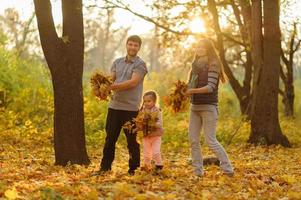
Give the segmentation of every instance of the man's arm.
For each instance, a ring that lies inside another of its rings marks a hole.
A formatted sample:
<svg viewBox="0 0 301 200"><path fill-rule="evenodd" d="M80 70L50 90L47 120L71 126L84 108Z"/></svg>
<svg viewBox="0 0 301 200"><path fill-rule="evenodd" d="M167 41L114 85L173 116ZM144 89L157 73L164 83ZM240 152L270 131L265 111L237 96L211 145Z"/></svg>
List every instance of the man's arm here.
<svg viewBox="0 0 301 200"><path fill-rule="evenodd" d="M143 76L141 74L137 73L134 72L132 75L131 79L120 83L114 83L110 86L110 90L111 89L115 91L121 91L130 89L137 86L139 82L143 79ZM115 73L115 78L116 78L116 74ZM114 79L114 76L112 76L113 77Z"/></svg>
<svg viewBox="0 0 301 200"><path fill-rule="evenodd" d="M114 70L111 74L112 81L114 82L116 79L116 72Z"/></svg>

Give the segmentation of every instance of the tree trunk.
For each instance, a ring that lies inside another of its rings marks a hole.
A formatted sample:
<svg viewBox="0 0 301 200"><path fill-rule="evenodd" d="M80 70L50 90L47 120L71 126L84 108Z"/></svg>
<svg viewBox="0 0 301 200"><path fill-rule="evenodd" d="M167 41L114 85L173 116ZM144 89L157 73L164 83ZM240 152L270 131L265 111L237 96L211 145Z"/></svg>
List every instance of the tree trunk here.
<svg viewBox="0 0 301 200"><path fill-rule="evenodd" d="M295 99L294 90L294 85L292 84L288 84L286 88L285 89L285 90L282 102L283 102L284 106L284 112L286 117L294 117L294 97Z"/></svg>
<svg viewBox="0 0 301 200"><path fill-rule="evenodd" d="M5 91L0 90L0 108L5 107L6 101L6 95Z"/></svg>
<svg viewBox="0 0 301 200"><path fill-rule="evenodd" d="M213 20L213 24L217 40L217 47L221 61L224 66L225 72L229 80L229 82L231 86L239 101L241 112L241 113L246 115L249 119L248 113L249 115L251 113L248 111L250 96L250 88L246 87L242 87L239 82L235 77L232 71L231 70L229 65L226 59L225 52L223 37L219 22L218 15L217 6L215 0L208 0L208 8L212 16ZM246 68L247 72L251 71Z"/></svg>
<svg viewBox="0 0 301 200"><path fill-rule="evenodd" d="M294 117L294 102L295 96L293 78L293 73L292 75L293 69L292 62L289 62L285 57L283 51L282 52L282 59L284 62L288 71L285 76L285 74L283 68L283 66L281 66L280 71L280 77L284 85L284 91L279 90L282 97L282 101L284 108L284 113L286 117Z"/></svg>
<svg viewBox="0 0 301 200"><path fill-rule="evenodd" d="M254 98L251 122L251 134L249 138L249 143L260 144L264 143L268 145L275 144L280 144L286 147L290 146L288 139L283 135L279 124L278 113L278 95L279 83L280 61L280 39L279 16L279 0L264 0L264 27L263 48L263 66L258 62L255 69L256 73L254 84ZM260 27L262 17L258 18L261 11L261 4L260 0L257 1L253 0L253 13L256 20L252 22ZM258 29L253 28L253 45L254 47L253 52L256 49L260 51L260 41L261 35ZM254 52L254 55L259 54L259 52ZM260 56L256 58L260 60Z"/></svg>
<svg viewBox="0 0 301 200"><path fill-rule="evenodd" d="M89 164L90 162L86 152L85 141L84 123L83 100L82 84L83 66L84 39L83 28L82 0L66 0L62 1L63 20L63 37L59 38L55 29L51 12L51 5L50 0L34 0L36 14L42 48L49 68L51 73L54 92L54 138L55 164L64 166L68 164Z"/></svg>
<svg viewBox="0 0 301 200"><path fill-rule="evenodd" d="M285 53L283 49L281 49L281 57L284 64L284 65L281 66L280 71L280 76L284 85L284 92L282 93L283 99L282 101L284 105L284 111L286 116L289 117L294 117L294 101L295 97L294 86L294 71L293 67L295 54L298 49L300 48L301 40L297 41L295 40L297 35L297 25L298 24L294 23L292 33L291 31L291 36L290 40L288 44L288 49ZM286 68L286 73L284 72L284 68Z"/></svg>
<svg viewBox="0 0 301 200"><path fill-rule="evenodd" d="M260 71L262 67L263 63L263 44L262 23L262 7L261 0L252 0L252 4L251 17L252 17L251 24L251 39L252 43L251 48L253 64L254 68L253 77L253 81L252 86L253 84L252 97L252 102L251 113L254 113L255 105L254 105L257 100L256 101L257 96L256 93L257 89L256 89L259 78Z"/></svg>

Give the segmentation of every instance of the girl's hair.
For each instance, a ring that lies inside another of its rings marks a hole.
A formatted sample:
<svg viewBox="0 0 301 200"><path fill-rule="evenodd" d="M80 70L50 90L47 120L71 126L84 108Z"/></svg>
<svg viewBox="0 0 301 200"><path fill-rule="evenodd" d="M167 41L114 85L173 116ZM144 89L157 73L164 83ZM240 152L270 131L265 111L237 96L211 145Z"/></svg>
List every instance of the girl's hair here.
<svg viewBox="0 0 301 200"><path fill-rule="evenodd" d="M217 70L219 73L219 77L220 79L223 83L226 82L226 76L224 72L224 66L221 61L218 55L213 43L210 39L206 38L202 38L199 42L198 46L202 46L206 49L207 53L208 59L209 64L214 63L216 64L217 69L214 70ZM198 59L196 55L194 59Z"/></svg>
<svg viewBox="0 0 301 200"><path fill-rule="evenodd" d="M145 92L143 96L143 97L147 96L151 96L151 98L155 101L153 102L157 102L157 93L154 91L150 90L150 91Z"/></svg>

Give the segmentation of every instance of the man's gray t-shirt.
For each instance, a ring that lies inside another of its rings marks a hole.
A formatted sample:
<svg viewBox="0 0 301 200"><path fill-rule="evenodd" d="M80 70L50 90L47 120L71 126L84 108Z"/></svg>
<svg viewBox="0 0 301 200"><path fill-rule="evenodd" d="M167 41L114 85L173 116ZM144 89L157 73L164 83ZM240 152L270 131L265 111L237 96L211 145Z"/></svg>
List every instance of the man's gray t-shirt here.
<svg viewBox="0 0 301 200"><path fill-rule="evenodd" d="M143 77L139 83L138 84L138 85L133 88L121 91L115 91L113 96L110 102L109 107L110 108L118 110L134 111L138 111L141 101L143 89L143 84L144 76L146 75L147 71L146 65L144 61L140 58L137 56L131 60L127 60L127 58L125 57L119 58L114 61L112 66L111 68L111 72L115 72L116 74L116 79L114 83L120 83L131 79L133 73L137 73L141 75Z"/></svg>

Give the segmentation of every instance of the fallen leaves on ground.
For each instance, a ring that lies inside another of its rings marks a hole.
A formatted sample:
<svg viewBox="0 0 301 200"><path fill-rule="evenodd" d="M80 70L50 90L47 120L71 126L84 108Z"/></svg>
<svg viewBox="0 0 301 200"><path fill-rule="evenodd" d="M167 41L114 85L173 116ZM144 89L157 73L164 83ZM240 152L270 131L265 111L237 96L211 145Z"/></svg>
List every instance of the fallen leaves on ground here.
<svg viewBox="0 0 301 200"><path fill-rule="evenodd" d="M192 172L191 162L187 145L183 148L170 145L162 146L163 150L164 169L158 174L139 171L133 176L127 175L127 163L128 156L126 146L122 141L117 144L116 155L112 171L104 175L95 177L90 176L92 172L98 170L99 162L101 157L102 145L97 148L88 147L92 164L86 167L77 165L62 167L53 165L54 160L51 135L47 132L41 133L37 136L25 136L20 133L9 131L2 131L0 135L0 198L13 199L132 199L142 200L163 199L270 199L301 199L301 147L283 148L279 146L262 146L256 147L246 144L227 146L226 148L235 168L235 177L229 177L223 174L217 165L205 166L205 176L201 178L195 177ZM205 146L202 151L206 155L211 154Z"/></svg>

